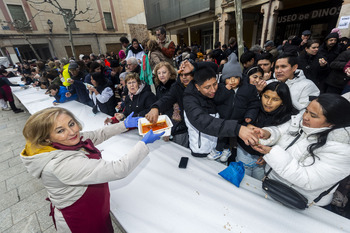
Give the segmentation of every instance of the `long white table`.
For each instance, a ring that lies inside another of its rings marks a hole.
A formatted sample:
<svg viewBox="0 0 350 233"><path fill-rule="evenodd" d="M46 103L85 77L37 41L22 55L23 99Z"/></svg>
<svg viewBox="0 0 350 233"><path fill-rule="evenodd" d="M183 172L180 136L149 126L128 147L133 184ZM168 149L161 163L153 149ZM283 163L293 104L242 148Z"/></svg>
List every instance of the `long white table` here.
<svg viewBox="0 0 350 233"><path fill-rule="evenodd" d="M217 174L226 167L220 163L202 158L191 157L189 150L174 143L161 140L149 145L150 154L129 176L121 180L110 182L111 200L111 211L127 232L133 233L198 232L202 233L225 232L279 232L350 232L350 220L316 206L303 211L289 209L276 202L269 197L266 198L261 186L261 181L245 176L239 189ZM118 159L130 150L136 142L142 140L135 129L121 135L117 135L97 146L102 152L103 158L110 161ZM74 101L58 105L72 111L84 125L84 130L92 130L102 127L106 115L101 113L95 115L91 113L91 108ZM26 107L32 113L44 108L52 106L53 98L49 98L34 88L23 90L19 88L13 88L14 93ZM190 158L186 169L177 168L182 155ZM41 99L42 94L45 98ZM31 99L27 99L30 95Z"/></svg>

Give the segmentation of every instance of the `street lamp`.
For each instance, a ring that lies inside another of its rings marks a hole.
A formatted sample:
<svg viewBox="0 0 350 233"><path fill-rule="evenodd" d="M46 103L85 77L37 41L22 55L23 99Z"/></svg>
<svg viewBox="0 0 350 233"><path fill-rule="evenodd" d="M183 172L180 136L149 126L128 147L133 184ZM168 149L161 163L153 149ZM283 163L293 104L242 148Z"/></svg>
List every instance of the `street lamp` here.
<svg viewBox="0 0 350 233"><path fill-rule="evenodd" d="M50 33L52 33L53 26L53 22L49 19L47 21L47 25L48 23Z"/></svg>
<svg viewBox="0 0 350 233"><path fill-rule="evenodd" d="M55 49L52 42L52 37L51 39L52 35L53 23L49 18L47 21L47 23L49 27L50 34L49 39L50 44L54 54L55 57L56 55Z"/></svg>

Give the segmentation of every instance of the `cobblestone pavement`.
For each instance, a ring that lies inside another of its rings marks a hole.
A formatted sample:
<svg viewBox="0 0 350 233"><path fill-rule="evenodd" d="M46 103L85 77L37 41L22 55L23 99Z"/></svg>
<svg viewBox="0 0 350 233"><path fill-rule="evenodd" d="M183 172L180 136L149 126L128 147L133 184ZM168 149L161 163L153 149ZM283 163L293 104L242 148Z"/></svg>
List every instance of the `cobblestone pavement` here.
<svg viewBox="0 0 350 233"><path fill-rule="evenodd" d="M40 180L36 179L27 172L19 156L25 145L25 140L22 134L22 131L26 121L30 115L28 111L16 114L11 111L0 111L0 232L13 233L50 233L56 232L51 218L49 215L49 202L45 201L47 194L45 189ZM17 107L26 110L23 105L22 106L16 98L15 102ZM114 223L115 232L122 232Z"/></svg>

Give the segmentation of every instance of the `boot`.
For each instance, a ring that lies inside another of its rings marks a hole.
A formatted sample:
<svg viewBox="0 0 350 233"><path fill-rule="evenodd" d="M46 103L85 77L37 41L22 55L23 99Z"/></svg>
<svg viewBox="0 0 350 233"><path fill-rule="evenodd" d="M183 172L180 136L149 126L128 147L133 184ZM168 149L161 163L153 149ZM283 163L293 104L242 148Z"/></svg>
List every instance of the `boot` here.
<svg viewBox="0 0 350 233"><path fill-rule="evenodd" d="M10 106L14 113L19 113L24 111L21 109L19 109L15 106L14 101L10 101L12 102L9 102Z"/></svg>

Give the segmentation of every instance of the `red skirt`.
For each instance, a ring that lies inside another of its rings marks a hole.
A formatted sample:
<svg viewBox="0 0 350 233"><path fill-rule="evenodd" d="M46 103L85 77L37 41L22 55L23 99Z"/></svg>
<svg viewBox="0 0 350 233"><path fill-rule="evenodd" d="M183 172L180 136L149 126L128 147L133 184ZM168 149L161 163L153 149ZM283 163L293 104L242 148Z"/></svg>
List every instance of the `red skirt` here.
<svg viewBox="0 0 350 233"><path fill-rule="evenodd" d="M0 99L4 99L6 101L13 102L13 99L11 87L7 85L4 85L0 87Z"/></svg>

